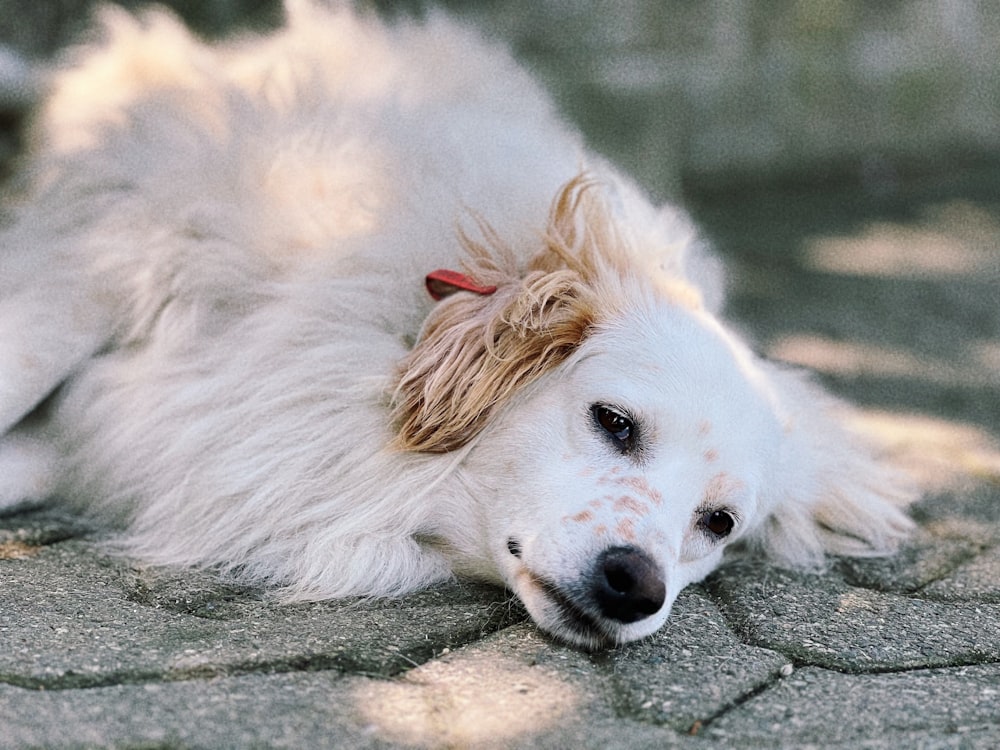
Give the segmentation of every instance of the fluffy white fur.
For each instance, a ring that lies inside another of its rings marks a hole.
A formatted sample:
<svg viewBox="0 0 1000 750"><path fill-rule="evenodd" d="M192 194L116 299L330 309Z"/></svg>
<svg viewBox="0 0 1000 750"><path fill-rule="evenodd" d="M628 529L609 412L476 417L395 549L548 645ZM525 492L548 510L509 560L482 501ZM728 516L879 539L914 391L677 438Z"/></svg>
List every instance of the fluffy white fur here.
<svg viewBox="0 0 1000 750"><path fill-rule="evenodd" d="M548 99L506 53L441 17L390 26L343 11L290 1L286 28L272 35L208 47L162 11L133 18L109 7L102 13L99 41L75 50L51 78L0 246L0 508L56 497L124 520L127 551L151 563L211 566L278 587L287 599L399 595L458 573L503 583L517 593L542 629L584 646L633 640L661 627L679 590L716 568L731 543L745 541L786 564L817 565L826 553L866 554L890 551L911 525L897 507L906 492L838 420L840 407L800 376L758 359L716 317L721 297L716 265L700 253L683 213L656 206L561 123ZM497 292L483 296L462 290L435 304L424 289L423 276L438 268L462 269ZM631 433L610 434L608 414L630 420Z"/></svg>

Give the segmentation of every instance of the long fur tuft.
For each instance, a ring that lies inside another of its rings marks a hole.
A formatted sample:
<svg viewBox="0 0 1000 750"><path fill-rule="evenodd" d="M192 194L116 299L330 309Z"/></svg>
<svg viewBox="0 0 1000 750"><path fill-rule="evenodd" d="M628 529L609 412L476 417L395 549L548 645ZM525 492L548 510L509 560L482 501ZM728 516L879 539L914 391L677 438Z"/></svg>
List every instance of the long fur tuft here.
<svg viewBox="0 0 1000 750"><path fill-rule="evenodd" d="M628 275L627 257L606 211L592 191L594 183L581 175L566 183L552 203L542 249L529 262L524 272L518 272L511 252L492 228L479 221L483 242L477 242L461 231L460 236L468 256L466 268L479 283L498 287L492 295L457 293L441 302L428 318L418 344L401 363L394 401L398 449L439 453L456 449L473 439L499 407L511 399L516 393L565 361L581 344L596 324L618 312L623 279Z"/></svg>

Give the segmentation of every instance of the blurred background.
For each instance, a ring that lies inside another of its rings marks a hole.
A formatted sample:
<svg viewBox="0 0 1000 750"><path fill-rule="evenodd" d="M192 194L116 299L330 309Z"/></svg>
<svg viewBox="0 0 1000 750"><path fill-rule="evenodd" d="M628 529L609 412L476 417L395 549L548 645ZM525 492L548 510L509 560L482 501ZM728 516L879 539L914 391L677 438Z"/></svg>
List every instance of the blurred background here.
<svg viewBox="0 0 1000 750"><path fill-rule="evenodd" d="M729 311L767 356L810 367L834 390L866 406L874 426L912 449L913 462L930 480L956 466L1000 488L1000 288L1000 2L996 0L442 0L436 2L356 0L355 5L390 15L427 13L439 6L479 27L488 36L508 44L551 90L564 114L582 128L591 144L636 177L655 197L682 202L729 263L732 278ZM18 127L34 96L28 64L44 61L87 29L91 0L0 0L0 169L16 154ZM210 37L246 29L263 30L280 22L280 6L272 0L166 0L197 32ZM144 3L119 0L130 8Z"/></svg>
<svg viewBox="0 0 1000 750"><path fill-rule="evenodd" d="M914 174L979 166L1000 156L1000 4L995 0L554 0L444 0L440 3L362 0L355 5L376 6L385 13L420 13L439 4L513 46L519 57L545 81L567 116L581 126L595 147L618 162L659 197L678 197L683 189L699 191L749 182L851 180L874 192L892 191L895 181ZM30 98L18 83L18 60L42 60L81 34L90 14L91 0L0 0L0 88L0 101L8 131L13 114ZM165 1L203 34L216 36L238 28L265 28L278 22L281 10L275 0L169 0ZM121 4L135 8L146 3L121 0Z"/></svg>

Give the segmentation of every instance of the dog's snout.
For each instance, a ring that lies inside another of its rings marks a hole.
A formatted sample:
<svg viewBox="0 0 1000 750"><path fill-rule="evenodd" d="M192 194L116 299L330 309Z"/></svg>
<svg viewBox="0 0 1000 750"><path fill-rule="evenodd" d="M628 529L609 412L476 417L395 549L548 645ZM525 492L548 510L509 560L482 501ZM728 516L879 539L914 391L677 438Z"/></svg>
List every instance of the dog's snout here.
<svg viewBox="0 0 1000 750"><path fill-rule="evenodd" d="M660 610L664 603L666 595L666 587L660 568L647 553L633 547L614 547L604 551L598 558L593 574L592 589L594 598L604 617L626 624L642 620Z"/></svg>

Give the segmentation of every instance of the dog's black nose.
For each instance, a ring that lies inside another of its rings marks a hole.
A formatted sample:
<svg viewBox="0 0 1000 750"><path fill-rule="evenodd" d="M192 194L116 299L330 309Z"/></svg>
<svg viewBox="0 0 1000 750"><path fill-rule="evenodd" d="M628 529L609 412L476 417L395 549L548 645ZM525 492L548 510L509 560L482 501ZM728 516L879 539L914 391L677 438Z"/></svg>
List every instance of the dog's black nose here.
<svg viewBox="0 0 1000 750"><path fill-rule="evenodd" d="M634 547L613 547L606 550L599 556L593 572L592 590L594 599L603 615L608 618L626 624L641 620L659 611L665 601L666 591L664 579L659 567L649 555Z"/></svg>

